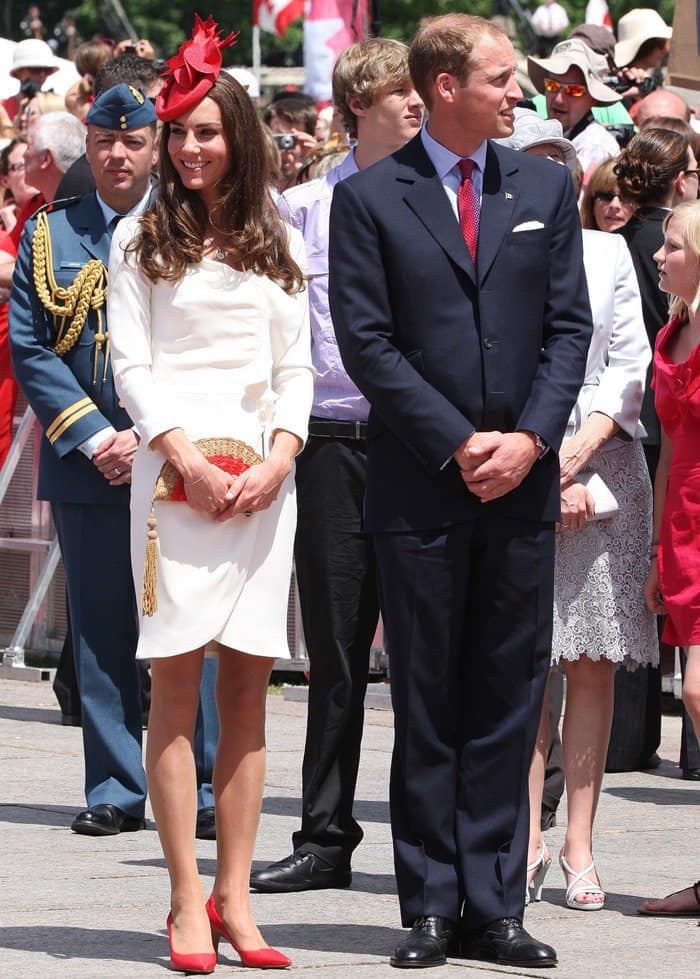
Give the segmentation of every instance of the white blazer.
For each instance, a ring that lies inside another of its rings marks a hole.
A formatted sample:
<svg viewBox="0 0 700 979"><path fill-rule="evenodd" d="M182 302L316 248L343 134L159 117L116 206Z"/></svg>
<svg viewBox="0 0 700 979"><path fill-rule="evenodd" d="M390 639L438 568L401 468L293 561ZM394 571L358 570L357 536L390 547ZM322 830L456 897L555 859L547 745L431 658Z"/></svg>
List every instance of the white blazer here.
<svg viewBox="0 0 700 979"><path fill-rule="evenodd" d="M588 355L584 382L569 420L567 436L573 435L592 411L600 412L612 418L620 426L622 438L637 439L647 434L639 420L651 351L644 325L639 287L628 247L621 235L590 230L583 230L584 262L590 298L594 328Z"/></svg>

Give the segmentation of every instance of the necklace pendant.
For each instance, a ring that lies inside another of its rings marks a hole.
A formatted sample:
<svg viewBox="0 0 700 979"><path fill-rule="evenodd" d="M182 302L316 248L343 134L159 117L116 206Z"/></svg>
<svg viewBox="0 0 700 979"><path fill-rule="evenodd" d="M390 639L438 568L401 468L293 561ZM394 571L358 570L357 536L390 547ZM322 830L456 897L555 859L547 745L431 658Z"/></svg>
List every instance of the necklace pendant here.
<svg viewBox="0 0 700 979"><path fill-rule="evenodd" d="M219 261L224 261L226 258L226 253L223 249L219 247L216 252L216 259Z"/></svg>

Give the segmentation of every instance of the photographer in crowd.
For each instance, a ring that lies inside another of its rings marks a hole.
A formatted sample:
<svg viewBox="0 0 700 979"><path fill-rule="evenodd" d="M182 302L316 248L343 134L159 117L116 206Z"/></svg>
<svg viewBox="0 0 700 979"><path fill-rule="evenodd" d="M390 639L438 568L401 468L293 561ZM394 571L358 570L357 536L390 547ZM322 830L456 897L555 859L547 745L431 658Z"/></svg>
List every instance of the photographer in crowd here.
<svg viewBox="0 0 700 979"><path fill-rule="evenodd" d="M302 93L290 92L280 92L266 108L263 119L273 134L280 150L282 179L277 189L282 192L294 185L306 158L317 145L315 134L317 115L313 100Z"/></svg>

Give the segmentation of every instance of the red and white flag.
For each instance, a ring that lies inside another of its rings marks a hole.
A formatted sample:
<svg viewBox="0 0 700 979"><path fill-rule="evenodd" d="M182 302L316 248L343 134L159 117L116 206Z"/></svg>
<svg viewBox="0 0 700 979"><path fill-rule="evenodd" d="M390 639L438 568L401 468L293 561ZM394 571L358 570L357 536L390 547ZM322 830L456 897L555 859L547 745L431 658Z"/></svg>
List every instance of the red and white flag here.
<svg viewBox="0 0 700 979"><path fill-rule="evenodd" d="M290 23L302 15L304 11L304 0L253 0L253 26L259 26L261 30L283 37Z"/></svg>
<svg viewBox="0 0 700 979"><path fill-rule="evenodd" d="M584 23L607 27L612 32L613 30L613 21L606 0L589 0L585 12Z"/></svg>
<svg viewBox="0 0 700 979"><path fill-rule="evenodd" d="M304 44L305 90L318 102L329 102L332 97L331 78L334 65L340 53L351 45L367 36L369 24L368 0L306 0L304 11Z"/></svg>

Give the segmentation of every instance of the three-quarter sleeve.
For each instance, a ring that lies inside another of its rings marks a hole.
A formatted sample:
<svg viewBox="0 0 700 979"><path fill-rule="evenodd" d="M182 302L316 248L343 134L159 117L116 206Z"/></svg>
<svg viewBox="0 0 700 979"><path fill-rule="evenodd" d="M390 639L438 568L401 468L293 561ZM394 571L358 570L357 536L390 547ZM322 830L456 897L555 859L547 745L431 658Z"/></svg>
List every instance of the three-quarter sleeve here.
<svg viewBox="0 0 700 979"><path fill-rule="evenodd" d="M138 230L138 217L122 219L115 232L110 252L107 306L112 363L116 388L142 438L148 443L159 434L177 427L184 427L184 421L173 393L155 380L152 370L151 322L152 308L151 298L152 284L141 271L133 254L124 252Z"/></svg>
<svg viewBox="0 0 700 979"><path fill-rule="evenodd" d="M276 396L271 428L287 431L297 436L305 443L308 433L308 423L313 397L314 370L311 363L308 288L292 295L285 293L279 286L270 285L270 337L272 361L271 384ZM304 272L305 269L305 250L302 236L298 231L289 228L291 255Z"/></svg>
<svg viewBox="0 0 700 979"><path fill-rule="evenodd" d="M610 236L617 242L615 274L614 316L611 336L606 357L606 362L588 410L602 413L612 418L629 437L633 438L637 435L647 370L651 357L651 351L645 329L639 288L629 249L621 236Z"/></svg>

